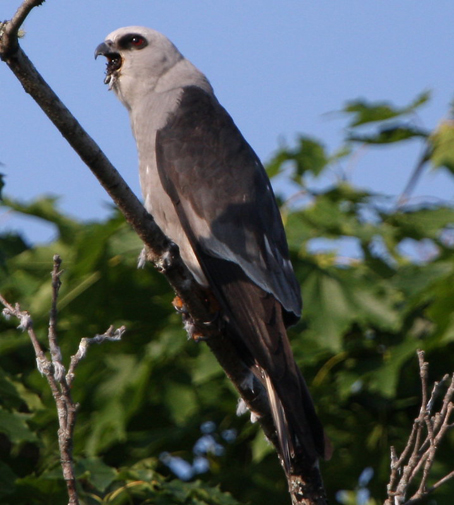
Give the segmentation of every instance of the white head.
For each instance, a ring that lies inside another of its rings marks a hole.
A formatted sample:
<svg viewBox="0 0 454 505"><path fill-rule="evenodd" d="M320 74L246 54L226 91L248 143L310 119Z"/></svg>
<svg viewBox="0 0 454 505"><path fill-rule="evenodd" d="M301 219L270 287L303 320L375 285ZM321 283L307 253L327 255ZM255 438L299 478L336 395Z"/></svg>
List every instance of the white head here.
<svg viewBox="0 0 454 505"><path fill-rule="evenodd" d="M137 26L131 26L118 29L109 34L104 41L96 48L95 57L102 55L108 59L105 83L109 85L109 89L113 89L119 98L127 108L131 109L136 98L150 92L162 92L188 85L197 85L211 89L205 77L189 62L182 55L169 39L155 30L149 28Z"/></svg>

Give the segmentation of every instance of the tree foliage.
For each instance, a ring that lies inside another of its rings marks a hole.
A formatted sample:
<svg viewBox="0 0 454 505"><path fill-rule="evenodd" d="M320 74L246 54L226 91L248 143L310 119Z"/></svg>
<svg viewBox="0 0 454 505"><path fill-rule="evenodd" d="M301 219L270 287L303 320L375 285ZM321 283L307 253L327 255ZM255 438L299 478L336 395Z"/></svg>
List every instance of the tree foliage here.
<svg viewBox="0 0 454 505"><path fill-rule="evenodd" d="M446 121L433 132L424 131L411 122L415 111L430 98L426 92L403 108L386 103L350 102L343 111L350 120L345 145L332 155L320 141L302 135L293 147L282 147L268 165L269 173L291 180L296 193L281 204L295 270L300 281L305 302L304 317L290 333L295 356L309 383L320 415L335 448L333 459L321 467L332 502L354 503L360 493L371 505L384 500L389 472L389 446L402 450L420 404L420 386L415 349L424 348L433 380L453 371L454 293L453 206L441 203L397 206L388 195L378 195L357 187L344 179L314 190L313 179L325 177L334 167L347 163L359 142L383 146L412 139L426 144L426 161L453 174L452 122ZM103 332L110 324L128 326L122 341L92 348L77 372L72 395L80 404L75 441L76 469L84 504L176 503L180 504L286 503L286 482L274 453L257 426L235 415L237 396L207 347L187 340L180 319L171 306L172 295L165 280L150 267L138 271L136 266L141 244L115 209L106 221L82 223L60 213L56 200L48 198L25 204L5 197L3 204L14 211L32 215L55 225L55 238L50 244L28 244L18 233L0 235L0 291L29 310L44 341L51 298L50 273L54 253L63 257L65 269L59 304L59 340L66 358L75 353L80 339ZM52 397L35 366L35 358L26 334L18 333L12 321L1 320L0 349L0 503L15 504L65 503L65 489L60 472L56 434L57 422ZM440 478L452 470L452 435L440 449L433 478ZM450 505L454 486L446 483L434 497L439 505ZM313 246L323 238L326 247L321 251Z"/></svg>

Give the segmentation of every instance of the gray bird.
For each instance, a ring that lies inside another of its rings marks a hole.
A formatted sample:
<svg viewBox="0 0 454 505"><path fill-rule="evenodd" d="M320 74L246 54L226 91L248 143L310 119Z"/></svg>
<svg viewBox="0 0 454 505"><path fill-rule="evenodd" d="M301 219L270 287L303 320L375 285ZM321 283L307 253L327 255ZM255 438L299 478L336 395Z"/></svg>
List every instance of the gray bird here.
<svg viewBox="0 0 454 505"><path fill-rule="evenodd" d="M324 433L304 379L294 360L285 328L299 321L301 310L301 294L289 257L288 247L278 207L268 178L260 161L225 110L219 103L207 78L161 33L145 27L131 26L113 31L96 49L95 56L102 55L108 59L105 81L129 111L131 125L138 149L140 181L146 208L166 235L179 246L181 257L199 284L211 290L218 303L226 334L231 338L240 359L248 366L252 374L266 389L280 445L280 451L287 471L291 470L292 458L298 456L311 465L326 454Z"/></svg>

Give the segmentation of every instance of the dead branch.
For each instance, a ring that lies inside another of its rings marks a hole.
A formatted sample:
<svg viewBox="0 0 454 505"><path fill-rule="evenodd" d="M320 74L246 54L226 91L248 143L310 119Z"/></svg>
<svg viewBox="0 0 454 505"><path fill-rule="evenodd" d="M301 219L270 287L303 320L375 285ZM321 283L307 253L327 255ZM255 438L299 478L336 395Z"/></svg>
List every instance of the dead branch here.
<svg viewBox="0 0 454 505"><path fill-rule="evenodd" d="M93 344L100 344L106 341L119 341L126 330L126 326L121 326L120 328L116 329L111 325L103 335L95 335L95 337L89 338L82 338L77 353L71 357L70 364L66 377L66 381L70 387L75 377L74 373L81 360L85 358L89 347Z"/></svg>
<svg viewBox="0 0 454 505"><path fill-rule="evenodd" d="M450 479L454 477L454 470L430 487L427 484L439 445L449 429L453 426L450 422L451 413L454 407L452 400L454 393L454 376L445 375L441 381L435 383L429 398L428 375L428 363L424 361L424 351L418 351L419 364L422 392L422 400L419 415L414 421L411 433L407 443L400 457L398 457L394 447L391 447L391 473L387 491L388 497L384 505L415 505ZM443 398L441 407L438 412L433 412L435 400L439 397L441 389L450 383ZM407 500L407 495L411 485L419 476L420 480L417 491Z"/></svg>
<svg viewBox="0 0 454 505"><path fill-rule="evenodd" d="M8 318L13 316L20 320L19 329L28 333L34 348L37 362L37 367L41 374L45 376L50 387L57 409L59 426L58 439L63 476L66 483L69 500L68 505L80 505L77 494L72 452L73 440L78 404L72 400L71 385L74 378L74 370L86 353L87 347L93 343L101 343L106 340L119 340L124 332L125 326L116 330L111 326L104 335L97 335L92 338L83 338L80 344L78 352L72 357L68 374L65 375L65 368L62 361L62 353L58 344L56 323L57 319L57 302L59 289L61 284L60 275L61 258L56 254L53 259L52 282L52 305L49 324L48 337L51 359L49 360L42 349L33 327L33 322L29 312L21 310L20 304L12 305L0 294L0 302L4 307L2 314Z"/></svg>

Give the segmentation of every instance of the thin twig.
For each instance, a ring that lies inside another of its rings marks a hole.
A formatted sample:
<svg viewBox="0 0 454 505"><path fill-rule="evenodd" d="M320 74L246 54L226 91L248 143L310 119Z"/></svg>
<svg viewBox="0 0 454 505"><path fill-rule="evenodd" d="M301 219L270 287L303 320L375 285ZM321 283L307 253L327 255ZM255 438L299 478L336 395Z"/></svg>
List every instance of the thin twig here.
<svg viewBox="0 0 454 505"><path fill-rule="evenodd" d="M435 483L428 491L428 492L432 492L437 489L443 484L454 477L454 470L448 474L444 477Z"/></svg>
<svg viewBox="0 0 454 505"><path fill-rule="evenodd" d="M92 338L82 338L77 353L71 357L71 362L66 377L66 381L70 387L74 378L74 373L76 368L84 357L85 358L88 348L93 344L100 344L106 341L116 341L121 340L122 336L126 330L126 326L121 326L120 328L116 329L111 325L104 334L96 336Z"/></svg>
<svg viewBox="0 0 454 505"><path fill-rule="evenodd" d="M72 460L72 439L75 423L75 417L77 405L73 403L69 388L62 387L66 382L63 375L58 382L54 371L54 367L52 363L45 355L41 348L33 327L33 322L28 312L21 310L19 304L14 307L6 301L4 297L0 295L0 301L4 306L3 314L7 316L15 316L21 323L18 329L27 330L33 345L37 359L37 365L38 369L46 378L50 387L57 408L59 427L58 434L58 438L63 475L66 483L69 499L69 505L78 505L79 501L77 496L76 483Z"/></svg>
<svg viewBox="0 0 454 505"><path fill-rule="evenodd" d="M396 204L397 208L402 207L407 202L417 183L423 171L425 165L429 159L432 151L432 147L430 146L425 148L408 182L403 191L399 197Z"/></svg>
<svg viewBox="0 0 454 505"><path fill-rule="evenodd" d="M3 315L7 317L14 316L21 322L18 328L23 331L27 330L34 348L37 361L38 370L46 377L56 404L59 424L58 439L63 476L67 486L69 505L79 505L77 492L72 453L74 432L78 405L72 400L71 387L74 377L74 370L84 357L89 346L94 343L101 343L105 341L116 341L120 340L125 330L124 326L116 330L112 325L103 335L97 335L92 338L82 338L78 352L72 357L68 373L65 376L65 368L62 361L62 355L57 336L57 307L58 295L61 284L60 276L61 258L56 254L53 259L52 280L52 300L49 324L48 337L52 362L48 359L42 349L34 330L32 319L27 311L22 311L18 303L14 307L0 294L0 303L4 304Z"/></svg>
<svg viewBox="0 0 454 505"><path fill-rule="evenodd" d="M0 293L0 302L5 307L2 312L3 316L7 318L14 316L21 322L17 328L23 331L27 331L33 346L35 352L37 363L37 367L41 374L44 375L51 369L51 364L45 355L34 331L33 324L30 314L26 311L22 311L20 306L17 302L15 307L8 303L4 297Z"/></svg>
<svg viewBox="0 0 454 505"><path fill-rule="evenodd" d="M52 300L49 321L48 339L49 339L50 352L54 369L54 374L57 381L60 382L65 373L65 369L62 360L62 356L60 348L57 343L57 302L59 290L61 285L60 276L63 273L60 271L61 261L59 255L54 255L53 259L52 282Z"/></svg>
<svg viewBox="0 0 454 505"><path fill-rule="evenodd" d="M442 380L434 384L429 400L428 396L428 364L424 359L424 351L418 351L418 356L422 393L422 400L419 415L414 421L412 431L405 448L398 459L395 449L391 447L391 472L390 481L387 487L388 497L384 505L415 505L428 495L454 476L454 471L448 474L431 487L427 485L439 445L449 429L454 425L449 421L454 407L451 401L454 394L454 376L445 375ZM443 398L442 405L438 412L433 412L435 400L440 394L442 386L446 384L449 379L450 383ZM406 498L410 486L421 472L422 472L417 490L407 501Z"/></svg>
<svg viewBox="0 0 454 505"><path fill-rule="evenodd" d="M432 411L434 403L439 396L442 389L448 380L450 375L446 374L442 379L441 381L434 382L434 386L432 390L431 396L427 405L426 408L429 413Z"/></svg>

